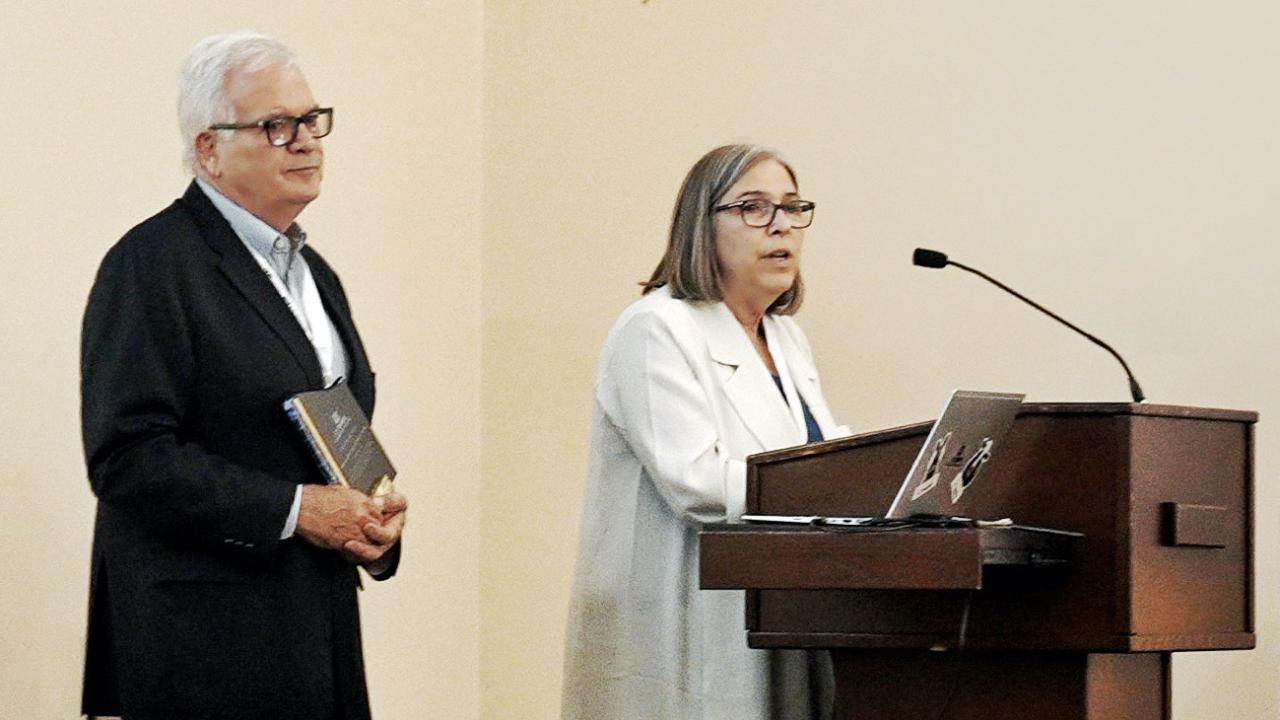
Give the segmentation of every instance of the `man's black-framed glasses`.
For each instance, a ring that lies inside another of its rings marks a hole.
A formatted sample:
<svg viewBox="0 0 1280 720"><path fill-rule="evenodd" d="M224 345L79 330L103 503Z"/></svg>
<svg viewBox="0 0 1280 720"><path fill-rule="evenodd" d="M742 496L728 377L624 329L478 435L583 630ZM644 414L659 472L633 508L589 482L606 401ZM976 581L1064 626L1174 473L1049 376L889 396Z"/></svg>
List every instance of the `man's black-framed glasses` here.
<svg viewBox="0 0 1280 720"><path fill-rule="evenodd" d="M767 227L771 225L779 209L783 212L792 228L801 229L806 228L812 224L815 206L814 202L802 200L795 200L779 204L763 199L746 199L714 207L712 212L722 212L736 209L742 217L744 223L751 227Z"/></svg>
<svg viewBox="0 0 1280 720"><path fill-rule="evenodd" d="M287 146L295 141L300 126L305 125L313 138L323 138L331 132L333 125L333 107L314 109L301 116L277 116L254 122L244 123L220 123L209 126L209 130L236 130L261 128L265 133L270 144L277 147Z"/></svg>

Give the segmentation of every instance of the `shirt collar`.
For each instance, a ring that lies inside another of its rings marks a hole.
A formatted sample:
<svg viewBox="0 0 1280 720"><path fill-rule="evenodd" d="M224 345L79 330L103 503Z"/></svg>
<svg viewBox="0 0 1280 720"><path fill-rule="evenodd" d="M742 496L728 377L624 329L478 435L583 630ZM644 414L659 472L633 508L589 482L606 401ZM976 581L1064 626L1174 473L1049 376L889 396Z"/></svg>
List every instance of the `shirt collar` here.
<svg viewBox="0 0 1280 720"><path fill-rule="evenodd" d="M203 179L197 178L196 183L207 196L218 211L225 218L236 234L246 245L263 257L287 267L292 259L291 249L295 252L301 249L306 243L306 234L296 222L291 224L283 235L265 222L231 200Z"/></svg>

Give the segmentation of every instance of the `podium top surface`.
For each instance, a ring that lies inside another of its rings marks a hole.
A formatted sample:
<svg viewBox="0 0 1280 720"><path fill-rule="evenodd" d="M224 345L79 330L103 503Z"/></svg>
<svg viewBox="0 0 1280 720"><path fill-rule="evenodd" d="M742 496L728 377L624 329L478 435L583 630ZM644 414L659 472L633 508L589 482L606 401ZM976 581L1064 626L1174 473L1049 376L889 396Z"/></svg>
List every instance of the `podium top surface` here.
<svg viewBox="0 0 1280 720"><path fill-rule="evenodd" d="M1252 411L1141 403L1024 402L1017 418L1040 416L1069 416L1142 417L1233 422L1243 424L1252 424L1258 422L1258 412ZM901 426L865 432L815 443L753 454L748 459L749 465L822 453L834 448L851 448L926 433L935 421L930 420Z"/></svg>
<svg viewBox="0 0 1280 720"><path fill-rule="evenodd" d="M1058 403L1024 403L1020 414L1028 415L1045 414L1089 414L1170 417L1193 419L1218 420L1253 423L1257 421L1259 415L1253 411L1142 403L1086 403L1060 402Z"/></svg>

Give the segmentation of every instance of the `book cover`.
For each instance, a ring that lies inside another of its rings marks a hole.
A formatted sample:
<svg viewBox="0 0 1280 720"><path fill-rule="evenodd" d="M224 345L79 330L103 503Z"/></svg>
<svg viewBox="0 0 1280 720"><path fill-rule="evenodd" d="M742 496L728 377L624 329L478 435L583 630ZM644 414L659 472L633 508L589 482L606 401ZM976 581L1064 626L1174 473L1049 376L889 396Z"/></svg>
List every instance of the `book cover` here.
<svg viewBox="0 0 1280 720"><path fill-rule="evenodd" d="M312 450L323 473L331 484L341 484L373 496L390 492L396 472L372 430L369 421L345 383L341 381L326 389L300 393L283 402L284 409Z"/></svg>

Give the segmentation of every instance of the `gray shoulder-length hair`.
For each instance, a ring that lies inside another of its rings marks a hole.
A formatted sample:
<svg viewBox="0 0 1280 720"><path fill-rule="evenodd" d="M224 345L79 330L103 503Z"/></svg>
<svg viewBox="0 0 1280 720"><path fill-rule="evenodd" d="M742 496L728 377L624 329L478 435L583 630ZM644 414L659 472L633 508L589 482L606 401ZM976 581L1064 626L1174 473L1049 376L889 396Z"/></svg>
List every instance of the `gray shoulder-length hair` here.
<svg viewBox="0 0 1280 720"><path fill-rule="evenodd" d="M759 162L772 159L781 163L796 183L795 170L772 150L750 144L735 144L715 148L697 161L685 178L675 203L667 248L664 255L647 282L642 283L644 294L662 286L668 286L672 296L679 299L711 301L723 301L723 270L716 252L713 208L717 202L742 175ZM798 273L793 285L769 306L767 313L790 315L798 311L803 301L803 283Z"/></svg>
<svg viewBox="0 0 1280 720"><path fill-rule="evenodd" d="M180 72L177 103L179 127L183 144L183 162L194 175L198 170L194 140L214 123L239 122L227 92L227 80L233 72L254 72L278 65L297 67L297 59L293 52L276 39L250 30L209 36L199 41L187 55ZM217 131L226 134L233 132L229 131Z"/></svg>

